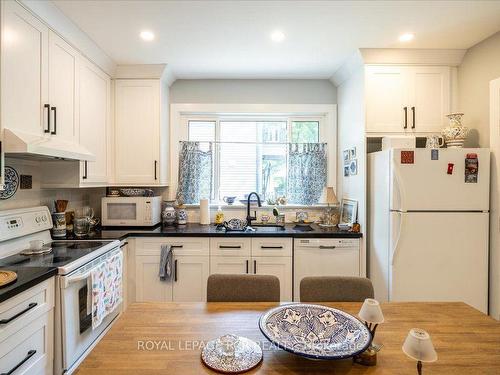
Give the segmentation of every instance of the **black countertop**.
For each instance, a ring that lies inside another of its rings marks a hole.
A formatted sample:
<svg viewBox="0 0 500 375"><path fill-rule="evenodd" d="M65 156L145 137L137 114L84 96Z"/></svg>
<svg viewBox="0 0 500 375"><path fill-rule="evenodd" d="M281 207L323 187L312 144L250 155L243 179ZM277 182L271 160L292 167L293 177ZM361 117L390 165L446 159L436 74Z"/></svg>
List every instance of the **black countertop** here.
<svg viewBox="0 0 500 375"><path fill-rule="evenodd" d="M363 234L346 231L341 231L337 227L331 228L322 228L316 224L311 225L312 230L308 231L304 231L299 227L293 224L286 224L284 230L276 230L259 227L256 232L225 231L217 229L215 225L205 225L190 223L190 224L178 226L166 226L158 225L150 228L138 227L106 227L100 228L81 239L103 240L112 239L123 240L129 237L180 237L184 236L195 237L281 237L304 238L361 238ZM69 234L65 239L76 239L73 235Z"/></svg>
<svg viewBox="0 0 500 375"><path fill-rule="evenodd" d="M6 266L0 266L0 270L7 270L17 272L17 280L10 284L0 287L0 303L32 287L57 274L57 267L28 267Z"/></svg>

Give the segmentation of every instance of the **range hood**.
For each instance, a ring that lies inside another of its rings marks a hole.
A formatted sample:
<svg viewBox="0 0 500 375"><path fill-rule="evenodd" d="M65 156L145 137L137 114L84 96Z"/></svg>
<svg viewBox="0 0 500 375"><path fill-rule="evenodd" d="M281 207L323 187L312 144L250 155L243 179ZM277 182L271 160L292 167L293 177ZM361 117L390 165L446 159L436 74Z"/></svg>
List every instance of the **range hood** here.
<svg viewBox="0 0 500 375"><path fill-rule="evenodd" d="M83 147L76 143L61 140L56 137L46 137L16 130L10 129L4 129L4 139L5 155L8 157L36 159L60 159L71 160L96 161L95 155Z"/></svg>

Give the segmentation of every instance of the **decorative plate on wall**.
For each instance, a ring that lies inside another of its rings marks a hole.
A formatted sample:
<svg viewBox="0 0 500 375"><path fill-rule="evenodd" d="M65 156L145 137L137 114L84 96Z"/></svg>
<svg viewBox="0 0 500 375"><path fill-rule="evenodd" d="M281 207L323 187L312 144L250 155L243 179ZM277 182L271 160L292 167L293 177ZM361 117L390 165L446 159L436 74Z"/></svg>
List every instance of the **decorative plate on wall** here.
<svg viewBox="0 0 500 375"><path fill-rule="evenodd" d="M3 185L4 190L0 190L0 199L8 199L12 197L16 192L19 186L20 181L18 172L13 168L9 166L5 166L4 175L5 173L5 182L4 187Z"/></svg>
<svg viewBox="0 0 500 375"><path fill-rule="evenodd" d="M352 357L367 349L371 341L371 335L365 324L346 312L325 306L308 304L289 304L272 309L260 317L259 327L265 337L279 347L294 354L315 359L342 359Z"/></svg>

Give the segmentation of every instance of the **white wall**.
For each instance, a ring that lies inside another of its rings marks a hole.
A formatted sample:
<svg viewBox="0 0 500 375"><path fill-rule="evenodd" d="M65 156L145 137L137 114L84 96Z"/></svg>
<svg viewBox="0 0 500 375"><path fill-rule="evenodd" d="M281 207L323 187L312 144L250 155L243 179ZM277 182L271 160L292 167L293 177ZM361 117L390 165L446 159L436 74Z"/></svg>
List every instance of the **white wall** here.
<svg viewBox="0 0 500 375"><path fill-rule="evenodd" d="M367 227L366 214L366 157L365 134L364 86L364 68L360 67L350 78L337 87L338 103L338 121L337 125L338 133L338 166L337 170L338 192L339 197L354 199L358 201L358 221L361 226L361 231L366 234ZM356 147L357 154L358 172L355 176L344 177L343 172L343 150L353 147ZM362 244L362 255L361 259L366 262L366 237L363 237ZM364 273L367 265L363 263L361 272Z"/></svg>
<svg viewBox="0 0 500 375"><path fill-rule="evenodd" d="M464 112L464 124L469 127L474 129L467 142L469 147L489 147L489 82L494 79L500 77L500 32L497 33L477 44L468 50L458 70L459 96L459 111Z"/></svg>
<svg viewBox="0 0 500 375"><path fill-rule="evenodd" d="M328 80L265 80L235 79L207 79L203 80L176 80L170 88L170 103L247 103L270 104L333 104L337 103L336 87Z"/></svg>

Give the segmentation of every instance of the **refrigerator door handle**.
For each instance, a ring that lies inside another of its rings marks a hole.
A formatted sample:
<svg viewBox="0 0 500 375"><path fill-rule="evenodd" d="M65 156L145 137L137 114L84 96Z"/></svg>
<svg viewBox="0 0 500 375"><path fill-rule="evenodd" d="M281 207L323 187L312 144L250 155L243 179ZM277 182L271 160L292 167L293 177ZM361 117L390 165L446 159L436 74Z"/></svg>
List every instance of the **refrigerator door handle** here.
<svg viewBox="0 0 500 375"><path fill-rule="evenodd" d="M397 237L394 245L392 250L391 265L392 266L394 266L400 243L401 235L402 228L404 227L404 219L405 215L399 212L396 213L400 216L398 231Z"/></svg>
<svg viewBox="0 0 500 375"><path fill-rule="evenodd" d="M392 197L391 208L396 209L401 211L405 211L404 204L405 199L404 198L404 187L402 183L402 179L400 175L399 166L394 161L393 166L393 176ZM399 207L393 207L394 202L396 193L399 198Z"/></svg>

